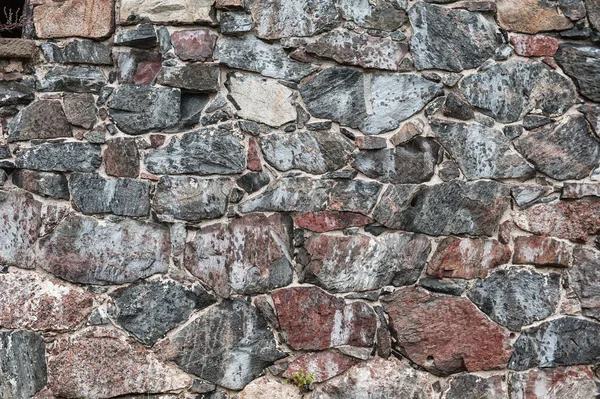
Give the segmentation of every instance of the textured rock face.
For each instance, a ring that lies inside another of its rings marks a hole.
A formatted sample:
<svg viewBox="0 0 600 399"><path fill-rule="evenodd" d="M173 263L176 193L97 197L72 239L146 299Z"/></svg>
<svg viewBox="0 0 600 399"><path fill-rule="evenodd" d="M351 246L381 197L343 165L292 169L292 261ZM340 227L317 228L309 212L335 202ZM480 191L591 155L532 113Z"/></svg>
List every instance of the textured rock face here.
<svg viewBox="0 0 600 399"><path fill-rule="evenodd" d="M382 0L376 0L371 2L364 0L341 0L339 4L342 17L347 20L350 20L362 27L366 28L391 31L395 30L407 21L407 16L403 9L397 9L397 4L386 2ZM406 9L406 5L402 8Z"/></svg>
<svg viewBox="0 0 600 399"><path fill-rule="evenodd" d="M0 394L3 398L12 399L27 399L32 397L46 385L47 379L47 375L45 359L45 346L42 337L35 333L22 330L13 330L15 331L0 332L0 378Z"/></svg>
<svg viewBox="0 0 600 399"><path fill-rule="evenodd" d="M120 177L138 177L140 166L139 167L140 158L137 146L134 138L114 138L106 142L107 146L104 152L105 171L108 175Z"/></svg>
<svg viewBox="0 0 600 399"><path fill-rule="evenodd" d="M536 370L531 370L524 373L511 372L509 375L509 394L511 398L520 399L538 399L542 398L555 399L571 397L572 398L580 398L593 397L597 395L597 390L595 382L593 380L593 374L589 368L580 366L576 367Z"/></svg>
<svg viewBox="0 0 600 399"><path fill-rule="evenodd" d="M570 20L562 13L560 13L555 4L547 3L541 3L535 0L518 1L512 0L500 0L497 2L498 14L498 19L501 27L508 30L533 34L541 31L562 30L568 29L573 26ZM569 2L558 2L561 4ZM583 13L580 17L584 15L585 11Z"/></svg>
<svg viewBox="0 0 600 399"><path fill-rule="evenodd" d="M65 93L63 103L64 111L67 119L72 125L90 129L94 126L96 119L96 109L94 103L94 98L92 94L88 93Z"/></svg>
<svg viewBox="0 0 600 399"><path fill-rule="evenodd" d="M576 246L573 252L573 265L569 272L570 282L581 303L582 311L584 315L600 320L600 256L596 251L580 246Z"/></svg>
<svg viewBox="0 0 600 399"><path fill-rule="evenodd" d="M15 165L19 168L48 171L65 171L92 172L100 166L101 162L101 151L100 146L81 142L49 142L36 145L29 148L25 148L18 154Z"/></svg>
<svg viewBox="0 0 600 399"><path fill-rule="evenodd" d="M97 67L71 66L44 66L40 68L42 76L37 78L36 87L39 91L58 91L92 93L97 93L106 84L106 79L102 70Z"/></svg>
<svg viewBox="0 0 600 399"><path fill-rule="evenodd" d="M21 82L7 81L0 81L0 105L2 106L18 104L26 104L30 102L34 99L33 90L32 86Z"/></svg>
<svg viewBox="0 0 600 399"><path fill-rule="evenodd" d="M69 191L67 179L63 174L50 172L42 172L20 169L13 172L12 177L12 181L14 185L36 194L43 196L62 199L69 199Z"/></svg>
<svg viewBox="0 0 600 399"><path fill-rule="evenodd" d="M0 252L0 264L4 265L30 269L35 267L36 256L33 250L36 241L38 237L38 232L42 224L41 217L41 203L35 200L32 195L22 191L0 191L0 242L2 249Z"/></svg>
<svg viewBox="0 0 600 399"><path fill-rule="evenodd" d="M598 76L600 72L600 50L594 47L581 45L562 44L559 49L556 56L557 61L566 74L573 78L577 84L580 91L583 96L593 101L600 102L600 79Z"/></svg>
<svg viewBox="0 0 600 399"><path fill-rule="evenodd" d="M302 355L290 362L289 366L281 376L285 378L293 378L294 374L303 372L308 373L314 373L314 382L319 383L330 379L344 372L356 364L360 363L360 360L335 351L323 351L321 352L309 353Z"/></svg>
<svg viewBox="0 0 600 399"><path fill-rule="evenodd" d="M482 377L470 374L460 374L450 378L445 385L441 399L455 399L478 398L501 399L507 397L507 393L503 383L503 376L499 375L494 375L487 377Z"/></svg>
<svg viewBox="0 0 600 399"><path fill-rule="evenodd" d="M181 67L163 67L158 77L159 83L167 86L179 88L194 92L216 92L219 88L219 68L214 64L192 64Z"/></svg>
<svg viewBox="0 0 600 399"><path fill-rule="evenodd" d="M121 0L120 15L120 23L137 23L143 21L160 22L174 22L188 24L200 23L207 24L213 24L211 8L215 0L201 0L197 1L185 0Z"/></svg>
<svg viewBox="0 0 600 399"><path fill-rule="evenodd" d="M118 72L118 79L121 84L127 83L144 85L152 83L161 69L162 58L160 53L156 52L136 49L128 49L124 51L115 52L116 61Z"/></svg>
<svg viewBox="0 0 600 399"><path fill-rule="evenodd" d="M42 39L60 38L76 36L97 39L106 38L114 31L114 0L85 0L81 1L69 0L60 3L35 0L32 4L38 4L34 9L33 20L37 36Z"/></svg>
<svg viewBox="0 0 600 399"><path fill-rule="evenodd" d="M320 233L329 231L340 230L350 227L364 226L373 222L373 219L357 213L347 212L323 211L321 212L310 212L299 214L294 217L294 222L298 227Z"/></svg>
<svg viewBox="0 0 600 399"><path fill-rule="evenodd" d="M513 263L518 264L532 264L538 266L543 266L568 267L571 259L570 248L566 243L548 237L530 236L519 236L514 239L515 244L514 249Z"/></svg>
<svg viewBox="0 0 600 399"><path fill-rule="evenodd" d="M185 30L173 32L171 36L171 41L176 55L182 60L195 61L212 61L213 55L217 37L209 29L200 29L196 30Z"/></svg>
<svg viewBox="0 0 600 399"><path fill-rule="evenodd" d="M53 101L36 101L26 107L13 119L9 125L9 135L8 139L10 142L17 141L22 141L34 139L48 139L71 136L71 128L60 103Z"/></svg>
<svg viewBox="0 0 600 399"><path fill-rule="evenodd" d="M67 42L63 47L53 43L43 43L41 46L44 56L49 62L66 63L91 64L100 65L112 65L112 58L110 48L104 44L85 39L75 39Z"/></svg>
<svg viewBox="0 0 600 399"><path fill-rule="evenodd" d="M297 387L294 386L268 376L264 376L257 379L248 384L239 394L239 399L271 399L276 391L278 399L302 399L302 394Z"/></svg>

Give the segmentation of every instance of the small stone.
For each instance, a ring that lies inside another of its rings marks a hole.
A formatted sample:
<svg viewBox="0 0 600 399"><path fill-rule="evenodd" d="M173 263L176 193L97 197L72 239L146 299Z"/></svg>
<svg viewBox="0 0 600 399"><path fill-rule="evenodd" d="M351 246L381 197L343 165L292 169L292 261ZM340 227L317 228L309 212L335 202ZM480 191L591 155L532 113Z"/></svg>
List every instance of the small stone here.
<svg viewBox="0 0 600 399"><path fill-rule="evenodd" d="M504 375L493 375L482 377L471 374L463 373L452 377L445 382L441 399L455 399L478 398L500 399L508 396L503 382L505 378Z"/></svg>
<svg viewBox="0 0 600 399"><path fill-rule="evenodd" d="M361 150L373 150L385 148L387 147L387 141L384 137L370 136L358 136L355 141L357 147Z"/></svg>
<svg viewBox="0 0 600 399"><path fill-rule="evenodd" d="M557 62L568 76L574 79L577 84L580 93L585 97L596 102L600 102L600 49L591 46L568 44L561 44L555 58Z"/></svg>
<svg viewBox="0 0 600 399"><path fill-rule="evenodd" d="M50 171L65 171L92 172L101 166L101 146L83 142L48 142L46 143L38 144L28 148L24 148L17 154L17 158L15 164L17 168Z"/></svg>
<svg viewBox="0 0 600 399"><path fill-rule="evenodd" d="M71 127L60 102L49 100L39 100L30 104L21 110L11 121L8 125L9 134L7 138L8 142L22 141L34 139L49 139L63 137L71 137L72 134Z"/></svg>
<svg viewBox="0 0 600 399"><path fill-rule="evenodd" d="M527 371L523 373L510 372L508 381L510 398L519 399L534 399L547 397L564 398L592 398L597 395L597 390L592 371L588 367L580 366L566 368L560 367L553 369L535 369Z"/></svg>
<svg viewBox="0 0 600 399"><path fill-rule="evenodd" d="M268 173L264 172L250 172L243 175L237 180L237 184L245 191L249 194L253 193L260 190L264 187L269 184L271 180Z"/></svg>
<svg viewBox="0 0 600 399"><path fill-rule="evenodd" d="M248 141L247 165L247 169L255 172L259 172L263 170L262 166L262 162L260 156L260 150L259 146L254 138L250 138Z"/></svg>
<svg viewBox="0 0 600 399"><path fill-rule="evenodd" d="M265 318L274 328L279 329L279 323L276 315L267 295L262 295L254 297L252 302L260 312Z"/></svg>
<svg viewBox="0 0 600 399"><path fill-rule="evenodd" d="M63 97L63 103L64 113L69 122L73 125L82 127L90 130L94 125L96 121L96 108L94 104L95 102L93 95L89 93L65 93Z"/></svg>
<svg viewBox="0 0 600 399"><path fill-rule="evenodd" d="M33 93L34 87L26 82L0 81L0 106L12 105L17 104L26 104L35 99Z"/></svg>
<svg viewBox="0 0 600 399"><path fill-rule="evenodd" d="M510 45L506 44L502 44L501 46L497 48L492 58L496 61L505 61L509 59L513 54L513 49Z"/></svg>
<svg viewBox="0 0 600 399"><path fill-rule="evenodd" d="M254 27L254 23L251 16L241 11L230 11L228 12L221 12L219 16L219 23L222 34L226 35L230 35L243 33L251 31Z"/></svg>
<svg viewBox="0 0 600 399"><path fill-rule="evenodd" d="M460 296L464 292L468 285L467 281L461 280L455 280L443 278L424 277L419 280L419 285L428 290L433 292L437 292L451 295Z"/></svg>
<svg viewBox="0 0 600 399"><path fill-rule="evenodd" d="M62 173L42 172L20 169L13 172L12 177L13 184L26 190L42 196L60 199L68 199L70 198L67 179Z"/></svg>
<svg viewBox="0 0 600 399"><path fill-rule="evenodd" d="M600 320L600 275L599 271L600 263L600 256L597 251L581 246L576 246L573 252L573 265L569 270L570 283L579 300L581 303L582 313L586 316Z"/></svg>
<svg viewBox="0 0 600 399"><path fill-rule="evenodd" d="M527 130L532 130L537 128L548 124L554 122L554 120L550 118L540 115L526 115L523 119L523 128Z"/></svg>
<svg viewBox="0 0 600 399"><path fill-rule="evenodd" d="M322 176L323 179L338 179L351 180L355 178L358 174L356 170L349 168L345 169L343 169L338 171L330 172L327 173Z"/></svg>
<svg viewBox="0 0 600 399"><path fill-rule="evenodd" d="M106 65L112 65L113 63L110 48L104 44L92 40L80 39L73 39L63 45L59 45L50 42L42 43L40 46L47 61L53 63L85 64Z"/></svg>
<svg viewBox="0 0 600 399"><path fill-rule="evenodd" d="M162 66L162 59L161 54L155 51L150 51L135 49L128 49L125 51L115 51L115 57L117 61L118 73L118 79L119 83L124 84L128 83L135 84L141 84L148 85L153 83Z"/></svg>
<svg viewBox="0 0 600 399"><path fill-rule="evenodd" d="M523 132L523 126L521 125L508 125L503 127L503 132L506 137L510 140L512 140L520 136Z"/></svg>
<svg viewBox="0 0 600 399"><path fill-rule="evenodd" d="M446 98L447 97L443 96L435 99L424 108L424 115L429 118L430 117L435 114L441 109L445 102Z"/></svg>
<svg viewBox="0 0 600 399"><path fill-rule="evenodd" d="M524 208L532 205L539 202L541 198L553 192L552 187L544 186L527 186L516 186L511 189L511 194L513 198L519 207Z"/></svg>
<svg viewBox="0 0 600 399"><path fill-rule="evenodd" d="M567 30L573 26L571 22L563 13L559 11L556 4L542 3L536 0L499 0L496 2L498 13L498 19L500 26L504 29L511 31L533 34L544 31Z"/></svg>
<svg viewBox="0 0 600 399"><path fill-rule="evenodd" d="M474 118L474 113L470 106L462 99L454 93L449 93L446 97L442 112L444 116L461 120L468 120Z"/></svg>
<svg viewBox="0 0 600 399"><path fill-rule="evenodd" d="M330 130L332 126L332 122L330 121L320 121L318 122L312 122L306 123L306 128L309 130Z"/></svg>
<svg viewBox="0 0 600 399"><path fill-rule="evenodd" d="M340 10L343 18L352 21L358 25L365 28L389 31L394 31L406 22L407 18L405 10L407 7L399 9L388 2L381 0L375 0L371 2L367 0L340 0Z"/></svg>
<svg viewBox="0 0 600 399"><path fill-rule="evenodd" d="M157 78L159 83L167 86L180 88L195 92L215 92L219 90L219 78L220 72L218 66L214 64L197 63L183 66L169 67L163 67Z"/></svg>
<svg viewBox="0 0 600 399"><path fill-rule="evenodd" d="M558 40L552 37L540 35L536 36L521 34L514 34L510 34L510 41L514 48L517 55L528 57L533 57L546 56L553 57L558 49L559 44Z"/></svg>
<svg viewBox="0 0 600 399"><path fill-rule="evenodd" d="M182 24L214 24L212 7L215 0L199 0L194 2L190 2L186 0L121 0L119 19L120 24L133 24L148 21L167 24L171 23Z"/></svg>
<svg viewBox="0 0 600 399"><path fill-rule="evenodd" d="M45 354L45 346L43 338L39 335L33 332L23 330L1 331L0 334L0 375L2 375L0 382L0 394L3 398L12 399L24 399L31 398L45 386L47 382L47 374Z"/></svg>
<svg viewBox="0 0 600 399"><path fill-rule="evenodd" d="M197 125L200 122L201 114L203 110L209 101L209 96L205 94L182 93L181 100L181 110L180 108L181 115L179 123L172 129L179 130L185 130L190 127Z"/></svg>
<svg viewBox="0 0 600 399"><path fill-rule="evenodd" d="M568 267L571 259L571 248L568 244L550 237L530 236L519 236L514 239L515 244L514 251L513 263L518 264L532 264L536 266L559 267Z"/></svg>
<svg viewBox="0 0 600 399"><path fill-rule="evenodd" d="M460 178L460 169L457 163L453 161L448 160L441 163L438 170L438 175L442 181L446 182Z"/></svg>
<svg viewBox="0 0 600 399"><path fill-rule="evenodd" d="M450 87L454 87L463 76L462 74L458 73L454 73L450 72L445 74L441 76L441 81L445 86Z"/></svg>
<svg viewBox="0 0 600 399"><path fill-rule="evenodd" d="M313 374L314 383L321 383L343 373L361 361L333 350L304 354L289 362L289 366L281 376L285 378L291 378L298 373L302 373Z"/></svg>
<svg viewBox="0 0 600 399"><path fill-rule="evenodd" d="M35 33L39 39L47 39L79 36L94 39L101 39L106 38L111 35L114 29L114 0L86 0L82 1L71 1L58 3L54 2L36 1L33 10L33 23L35 27Z"/></svg>
<svg viewBox="0 0 600 399"><path fill-rule="evenodd" d="M106 79L102 70L98 67L72 66L44 66L39 68L40 74L37 78L36 86L39 91L46 92L54 92L63 91L68 92L97 93L106 83Z"/></svg>
<svg viewBox="0 0 600 399"><path fill-rule="evenodd" d="M417 136L422 134L423 130L422 123L407 122L401 127L399 131L390 138L390 142L395 146L405 143L409 141L413 138Z"/></svg>
<svg viewBox="0 0 600 399"><path fill-rule="evenodd" d="M343 230L349 227L358 227L368 225L374 221L370 217L355 213L348 212L326 211L320 212L311 212L298 214L294 216L294 223L299 227L308 230L321 233L323 232L339 230Z"/></svg>
<svg viewBox="0 0 600 399"><path fill-rule="evenodd" d="M107 146L104 152L105 171L108 175L120 177L129 177L134 178L138 177L140 169L140 158L137 146L134 138L124 137L111 139L106 142Z"/></svg>
<svg viewBox="0 0 600 399"><path fill-rule="evenodd" d="M114 40L115 45L143 48L151 48L157 46L157 38L154 26L151 24L141 24L136 29L122 30L118 31L115 35Z"/></svg>
<svg viewBox="0 0 600 399"><path fill-rule="evenodd" d="M198 379L194 379L192 386L190 387L190 391L194 393L206 393L211 392L216 390L216 385L212 383Z"/></svg>
<svg viewBox="0 0 600 399"><path fill-rule="evenodd" d="M192 61L213 61L213 53L215 46L217 37L214 33L207 29L198 29L196 30L182 30L171 33L171 40L175 53L181 60Z"/></svg>

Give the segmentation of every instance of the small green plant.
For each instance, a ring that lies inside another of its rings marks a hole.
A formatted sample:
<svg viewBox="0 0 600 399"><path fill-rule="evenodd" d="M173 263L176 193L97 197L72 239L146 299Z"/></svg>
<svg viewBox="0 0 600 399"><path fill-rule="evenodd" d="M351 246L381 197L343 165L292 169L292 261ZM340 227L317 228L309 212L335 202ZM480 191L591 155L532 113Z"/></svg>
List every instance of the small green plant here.
<svg viewBox="0 0 600 399"><path fill-rule="evenodd" d="M308 373L303 369L292 374L291 378L287 378L285 381L296 386L303 392L307 392L311 391L314 387L314 378L315 374L314 372Z"/></svg>

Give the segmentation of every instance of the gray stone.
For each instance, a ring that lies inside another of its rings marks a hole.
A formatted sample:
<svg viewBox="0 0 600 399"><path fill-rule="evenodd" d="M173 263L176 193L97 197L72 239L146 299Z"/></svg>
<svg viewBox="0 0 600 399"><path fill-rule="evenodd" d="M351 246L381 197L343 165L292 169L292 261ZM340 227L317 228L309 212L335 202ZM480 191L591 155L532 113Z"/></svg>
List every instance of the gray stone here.
<svg viewBox="0 0 600 399"><path fill-rule="evenodd" d="M498 225L500 219L510 202L508 188L501 184L490 181L480 181L469 183L458 181L454 181L430 186L406 185L394 185L388 186L373 212L373 218L387 227L391 228L423 233L436 236L443 235L457 235L466 234L478 236L491 236Z"/></svg>
<svg viewBox="0 0 600 399"><path fill-rule="evenodd" d="M154 26L151 24L141 24L135 29L117 31L114 38L114 45L127 46L141 48L151 48L157 46L157 38Z"/></svg>
<svg viewBox="0 0 600 399"><path fill-rule="evenodd" d="M458 165L455 161L450 160L446 160L439 165L438 174L441 180L447 182L456 179L460 178L460 169Z"/></svg>
<svg viewBox="0 0 600 399"><path fill-rule="evenodd" d="M166 27L162 26L156 30L157 39L160 50L163 57L169 58L169 52L173 49L173 45L172 45L170 33Z"/></svg>
<svg viewBox="0 0 600 399"><path fill-rule="evenodd" d="M150 185L149 181L122 178L118 179L110 178L105 178L98 174L82 173L72 173L69 179L69 184L74 208L85 214L89 214L112 213L117 215L139 217L148 215L150 206Z"/></svg>
<svg viewBox="0 0 600 399"><path fill-rule="evenodd" d="M558 367L583 364L594 364L600 362L600 342L597 338L600 334L600 324L585 320L572 317L561 317L524 330L514 344L514 350L508 365L509 369L520 370L536 367Z"/></svg>
<svg viewBox="0 0 600 399"><path fill-rule="evenodd" d="M478 280L468 293L468 297L485 313L493 320L499 324L515 331L520 331L523 326L528 325L536 321L544 319L553 314L560 300L560 274L545 275L526 270L511 269L511 270L498 270L492 273L486 279Z"/></svg>
<svg viewBox="0 0 600 399"><path fill-rule="evenodd" d="M585 0L585 5L587 9L588 14L588 18L592 26L598 31L600 31L600 4L593 0Z"/></svg>
<svg viewBox="0 0 600 399"><path fill-rule="evenodd" d="M132 48L120 49L114 51L116 60L118 81L122 84L128 83L137 84L150 84L154 83L156 77L162 67L162 58L161 53L154 51L143 50Z"/></svg>
<svg viewBox="0 0 600 399"><path fill-rule="evenodd" d="M485 377L465 373L461 373L448 379L443 389L442 399L503 399L507 398L507 393L503 382L505 378L504 375L492 375Z"/></svg>
<svg viewBox="0 0 600 399"><path fill-rule="evenodd" d="M102 43L96 41L84 39L74 39L63 45L58 45L54 43L48 42L41 43L40 46L47 61L53 63L85 64L108 65L113 65L110 47Z"/></svg>
<svg viewBox="0 0 600 399"><path fill-rule="evenodd" d="M0 81L0 106L19 104L26 104L34 100L34 95L33 93L34 87L26 81L21 82L11 81Z"/></svg>
<svg viewBox="0 0 600 399"><path fill-rule="evenodd" d="M45 270L65 280L76 283L104 285L109 284L121 284L145 278L157 273L165 273L169 266L170 243L168 227L162 225L127 219L116 221L106 220L100 221L92 217L72 213L62 220L50 234L40 239L38 260L44 259L38 264Z"/></svg>
<svg viewBox="0 0 600 399"><path fill-rule="evenodd" d="M506 137L510 140L512 140L518 137L523 133L523 129L522 125L508 125L503 127L503 132Z"/></svg>
<svg viewBox="0 0 600 399"><path fill-rule="evenodd" d="M578 111L584 114L588 122L592 128L596 136L600 137L600 106L596 105L586 104L578 107Z"/></svg>
<svg viewBox="0 0 600 399"><path fill-rule="evenodd" d="M201 113L209 101L209 96L205 94L196 94L182 93L181 100L181 115L179 124L175 128L181 125L183 129L196 125L200 122Z"/></svg>
<svg viewBox="0 0 600 399"><path fill-rule="evenodd" d="M520 136L514 143L518 151L540 171L557 180L580 179L588 176L598 164L600 157L600 142L593 136L590 128L582 114L575 114L567 116L560 122L548 125Z"/></svg>
<svg viewBox="0 0 600 399"><path fill-rule="evenodd" d="M526 130L532 130L548 124L554 122L554 120L550 118L546 117L542 115L526 115L523 119L522 127Z"/></svg>
<svg viewBox="0 0 600 399"><path fill-rule="evenodd" d="M577 295L581 303L582 313L587 316L600 320L600 254L590 248L586 248L582 246L576 246L573 251L573 265L569 270L570 284Z"/></svg>
<svg viewBox="0 0 600 399"><path fill-rule="evenodd" d="M180 113L180 100L181 94L179 89L141 85L122 85L115 89L109 101L109 116L119 129L128 134L142 134L154 130L162 130L174 125L179 121Z"/></svg>
<svg viewBox="0 0 600 399"><path fill-rule="evenodd" d="M220 37L218 44L220 62L232 68L240 69L259 73L268 77L283 79L297 82L317 69L316 67L308 63L299 62L288 57L286 53L279 45L269 44L253 36L246 36L241 38L233 37Z"/></svg>
<svg viewBox="0 0 600 399"><path fill-rule="evenodd" d="M46 91L87 92L98 93L102 87L106 84L106 79L102 70L98 67L70 66L44 66L39 68L41 74L36 83L37 90L45 92Z"/></svg>
<svg viewBox="0 0 600 399"><path fill-rule="evenodd" d="M503 123L511 123L517 121L523 115L533 110L540 110L543 115L554 116L563 114L575 102L575 92L573 82L541 63L531 63L514 59L501 64L494 65L475 74L465 77L459 84L460 90L470 104L476 107L485 114Z"/></svg>
<svg viewBox="0 0 600 399"><path fill-rule="evenodd" d="M140 341L147 345L153 345L168 332L188 319L194 310L204 308L215 302L215 299L197 284L196 288L197 292L182 285L169 280L144 280L119 289L111 293L114 304L109 313L119 325L132 334Z"/></svg>
<svg viewBox="0 0 600 399"><path fill-rule="evenodd" d="M42 337L34 332L22 330L14 330L12 331L0 332L0 396L4 399L30 399L47 384L47 374L45 356L45 345Z"/></svg>
<svg viewBox="0 0 600 399"><path fill-rule="evenodd" d="M40 100L32 103L21 110L11 121L8 125L9 135L7 139L9 142L22 141L34 139L48 139L71 136L71 127L64 112L60 102L47 100Z"/></svg>
<svg viewBox="0 0 600 399"><path fill-rule="evenodd" d="M243 139L237 125L232 123L226 123L207 127L192 132L186 133L180 137L174 137L163 147L149 152L145 160L146 166L149 172L157 174L195 174L199 175L220 174L234 174L242 172L245 168L246 162L246 150L241 140Z"/></svg>
<svg viewBox="0 0 600 399"><path fill-rule="evenodd" d="M224 301L207 309L181 330L158 344L165 353L165 357L173 361L186 371L228 389L239 390L262 373L265 368L284 356L277 348L275 339L266 321L257 310L242 299ZM227 339L214 339L216 335Z"/></svg>
<svg viewBox="0 0 600 399"><path fill-rule="evenodd" d="M596 102L600 102L600 48L587 45L561 44L556 54L555 58L558 63L566 74L574 79L578 87L580 93L585 97Z"/></svg>
<svg viewBox="0 0 600 399"><path fill-rule="evenodd" d="M260 190L265 186L269 184L271 180L268 173L264 172L250 172L243 175L237 180L237 184L245 191L250 194Z"/></svg>
<svg viewBox="0 0 600 399"><path fill-rule="evenodd" d="M358 25L365 28L389 31L394 31L406 22L408 19L405 11L406 7L399 9L389 2L382 0L340 0L340 11L343 18L352 21Z"/></svg>
<svg viewBox="0 0 600 399"><path fill-rule="evenodd" d="M419 285L430 291L442 293L452 295L460 296L468 286L468 282L465 280L456 280L443 278L425 277L419 280Z"/></svg>
<svg viewBox="0 0 600 399"><path fill-rule="evenodd" d="M571 199L587 197L587 196L600 197L600 184L586 183L564 183L562 188L561 199Z"/></svg>
<svg viewBox="0 0 600 399"><path fill-rule="evenodd" d="M18 154L15 164L17 168L50 171L65 171L92 172L101 166L101 146L83 142L49 142L22 149Z"/></svg>
<svg viewBox="0 0 600 399"><path fill-rule="evenodd" d="M152 210L159 216L165 218L172 218L190 221L198 221L204 219L218 218L224 214L226 209L228 197L234 183L228 178L202 179L191 177L174 177L164 176L159 180L152 203Z"/></svg>
<svg viewBox="0 0 600 399"><path fill-rule="evenodd" d="M16 186L39 195L60 199L70 199L67 179L63 174L50 172L42 172L20 169L13 172L12 177L12 181Z"/></svg>
<svg viewBox="0 0 600 399"><path fill-rule="evenodd" d="M65 93L63 97L63 103L64 113L68 121L73 125L89 129L93 128L96 121L96 108L94 104L95 102L93 95L89 93Z"/></svg>
<svg viewBox="0 0 600 399"><path fill-rule="evenodd" d="M418 1L409 11L409 18L414 31L411 41L411 52L417 69L440 69L455 72L478 67L493 55L496 49L501 43L501 38L495 24L487 19L482 14L469 12L465 10L451 9Z"/></svg>
<svg viewBox="0 0 600 399"><path fill-rule="evenodd" d="M456 162L467 179L471 180L482 179L495 179L512 178L525 179L535 176L535 171L525 160L521 155L511 148L509 141L502 132L477 124L469 124L433 119L430 124L436 138L449 153Z"/></svg>
<svg viewBox="0 0 600 399"><path fill-rule="evenodd" d="M175 66L171 67L163 66L158 76L158 83L168 86L184 89L195 92L215 92L219 90L219 81L220 71L217 64L207 63L198 63L181 66Z"/></svg>
<svg viewBox="0 0 600 399"><path fill-rule="evenodd" d="M536 203L538 199L552 192L552 187L544 186L518 186L511 188L511 195L519 207L524 207Z"/></svg>
<svg viewBox="0 0 600 399"><path fill-rule="evenodd" d="M563 367L544 369L533 369L522 373L514 372L509 372L508 384L509 388L509 397L512 399L563 398L594 398L598 396L598 391L597 386L594 380L594 374L590 368L585 366L577 366L573 367Z"/></svg>
<svg viewBox="0 0 600 399"><path fill-rule="evenodd" d="M221 33L226 35L231 34L235 34L248 32L252 30L254 26L254 21L253 23L252 17L244 12L238 11L230 11L226 12L221 12L219 16L219 22Z"/></svg>

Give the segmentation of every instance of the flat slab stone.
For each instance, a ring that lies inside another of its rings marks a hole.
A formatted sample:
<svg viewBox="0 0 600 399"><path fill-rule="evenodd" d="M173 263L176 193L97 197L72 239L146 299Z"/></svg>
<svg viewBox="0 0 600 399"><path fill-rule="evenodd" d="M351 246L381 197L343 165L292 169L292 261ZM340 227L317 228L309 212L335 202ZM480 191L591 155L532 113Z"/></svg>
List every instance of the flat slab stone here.
<svg viewBox="0 0 600 399"><path fill-rule="evenodd" d="M203 63L199 64L193 64L182 66L166 67L162 67L158 77L158 83L168 86L184 89L189 91L202 93L215 92L219 90L219 82L220 70L217 64Z"/></svg>
<svg viewBox="0 0 600 399"><path fill-rule="evenodd" d="M35 0L31 3L36 5L33 9L33 21L37 37L41 39L47 39L69 37L75 36L96 39L102 39L111 35L114 29L114 16L115 0L85 0L81 1L69 0L60 3L49 1Z"/></svg>
<svg viewBox="0 0 600 399"><path fill-rule="evenodd" d="M7 141L11 142L35 139L48 139L71 136L71 127L66 117L60 102L47 100L40 100L32 103L24 108L12 119L8 125L9 134Z"/></svg>
<svg viewBox="0 0 600 399"><path fill-rule="evenodd" d="M134 24L142 22L149 22L167 23L172 22L180 24L214 24L213 12L211 9L215 0L199 0L195 1L189 0L121 0L119 19L120 24Z"/></svg>
<svg viewBox="0 0 600 399"><path fill-rule="evenodd" d="M40 46L47 61L54 63L67 63L84 64L107 65L112 65L113 63L110 47L102 43L96 41L84 39L74 39L60 45L49 42L42 43Z"/></svg>
<svg viewBox="0 0 600 399"><path fill-rule="evenodd" d="M101 166L101 146L84 142L47 142L23 149L17 155L15 163L17 168L50 171L64 171L92 172Z"/></svg>
<svg viewBox="0 0 600 399"><path fill-rule="evenodd" d="M300 228L320 233L329 231L342 230L351 227L365 226L374 222L374 220L367 216L351 212L323 211L321 212L311 212L301 213L294 216L294 223Z"/></svg>
<svg viewBox="0 0 600 399"><path fill-rule="evenodd" d="M568 271L570 279L570 284L577 295L581 303L582 313L587 316L600 320L600 254L592 249L581 246L576 246L573 251L573 265Z"/></svg>
<svg viewBox="0 0 600 399"><path fill-rule="evenodd" d="M536 0L499 0L496 2L498 13L498 20L501 27L507 30L528 33L532 34L543 31L565 30L574 26L566 15L559 11L556 4L542 3ZM565 0L558 3L568 3Z"/></svg>
<svg viewBox="0 0 600 399"><path fill-rule="evenodd" d="M47 375L45 353L45 345L42 337L34 332L22 330L0 331L0 377L0 394L3 398L14 399L28 399L32 397L46 385L47 379Z"/></svg>
<svg viewBox="0 0 600 399"><path fill-rule="evenodd" d="M568 76L574 79L581 94L585 97L596 102L600 102L600 49L591 46L568 44L561 44L555 57L557 62Z"/></svg>
<svg viewBox="0 0 600 399"><path fill-rule="evenodd" d="M106 85L106 78L103 72L99 67L77 66L60 66L43 66L39 68L41 76L37 76L36 88L40 91L47 92L45 91L54 92L61 91L70 92L93 93L98 93L102 87Z"/></svg>
<svg viewBox="0 0 600 399"><path fill-rule="evenodd" d="M10 81L0 81L0 106L20 104L26 104L34 100L34 93L33 95L34 87L31 83Z"/></svg>

